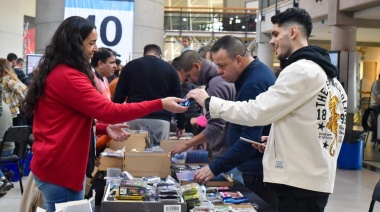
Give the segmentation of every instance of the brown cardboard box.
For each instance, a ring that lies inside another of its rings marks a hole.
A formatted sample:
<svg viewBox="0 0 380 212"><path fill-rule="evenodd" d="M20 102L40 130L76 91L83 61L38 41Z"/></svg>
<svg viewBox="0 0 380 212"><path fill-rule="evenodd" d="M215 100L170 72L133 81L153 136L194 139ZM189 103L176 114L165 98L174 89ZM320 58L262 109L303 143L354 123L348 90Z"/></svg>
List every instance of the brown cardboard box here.
<svg viewBox="0 0 380 212"><path fill-rule="evenodd" d="M107 168L118 168L122 169L123 167L123 157L119 157L111 156L102 155L99 160L99 165L98 167L99 171L107 171ZM105 149L104 152L111 152L113 151L109 149Z"/></svg>
<svg viewBox="0 0 380 212"><path fill-rule="evenodd" d="M179 143L186 142L185 140L161 140L160 142L160 146L164 151L165 152L172 152L170 151L174 150L175 146Z"/></svg>
<svg viewBox="0 0 380 212"><path fill-rule="evenodd" d="M146 131L140 131L132 130L131 132L131 136L126 140L125 140L122 142L111 140L108 145L108 148L112 150L119 150L125 147L127 151L128 152L129 152L133 149L136 149L136 151L143 151L146 147L147 142L149 138L148 132Z"/></svg>
<svg viewBox="0 0 380 212"><path fill-rule="evenodd" d="M162 178L166 178L171 173L170 166L171 162L169 153L164 153L142 152L125 152L124 159L123 169L129 172L132 176L137 177L158 176Z"/></svg>

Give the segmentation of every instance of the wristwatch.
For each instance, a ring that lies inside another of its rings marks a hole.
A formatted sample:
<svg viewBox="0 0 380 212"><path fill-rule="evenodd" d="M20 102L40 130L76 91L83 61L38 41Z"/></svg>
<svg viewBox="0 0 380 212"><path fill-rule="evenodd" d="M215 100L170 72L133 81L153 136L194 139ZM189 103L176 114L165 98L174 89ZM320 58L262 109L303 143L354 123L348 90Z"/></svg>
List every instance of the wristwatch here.
<svg viewBox="0 0 380 212"><path fill-rule="evenodd" d="M204 102L205 106L205 108L208 112L209 110L209 106L211 98L212 97L207 97L209 98L206 98Z"/></svg>

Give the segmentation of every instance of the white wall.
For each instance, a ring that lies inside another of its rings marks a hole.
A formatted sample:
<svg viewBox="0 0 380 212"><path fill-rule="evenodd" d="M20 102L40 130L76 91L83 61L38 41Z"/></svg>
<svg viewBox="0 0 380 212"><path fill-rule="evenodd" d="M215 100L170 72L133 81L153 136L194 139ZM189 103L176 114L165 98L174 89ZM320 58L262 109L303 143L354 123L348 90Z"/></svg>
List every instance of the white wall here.
<svg viewBox="0 0 380 212"><path fill-rule="evenodd" d="M35 17L36 0L1 0L0 15L0 58L6 58L7 54L11 52L15 53L19 57L21 57L23 52L23 31L24 15Z"/></svg>

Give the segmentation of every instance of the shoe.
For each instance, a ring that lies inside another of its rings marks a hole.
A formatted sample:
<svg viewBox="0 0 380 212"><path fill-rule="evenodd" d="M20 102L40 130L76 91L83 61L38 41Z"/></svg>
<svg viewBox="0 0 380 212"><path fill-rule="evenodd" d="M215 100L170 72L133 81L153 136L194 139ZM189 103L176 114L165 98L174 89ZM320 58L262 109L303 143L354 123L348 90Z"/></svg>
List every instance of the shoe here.
<svg viewBox="0 0 380 212"><path fill-rule="evenodd" d="M0 197L1 197L7 194L7 192L5 191L1 192L0 193ZM0 187L1 187L6 184L4 182L0 182Z"/></svg>
<svg viewBox="0 0 380 212"><path fill-rule="evenodd" d="M13 183L10 182L6 179L5 179L1 181L0 186L0 194L4 193L5 191L5 193L11 189L15 187L14 186Z"/></svg>

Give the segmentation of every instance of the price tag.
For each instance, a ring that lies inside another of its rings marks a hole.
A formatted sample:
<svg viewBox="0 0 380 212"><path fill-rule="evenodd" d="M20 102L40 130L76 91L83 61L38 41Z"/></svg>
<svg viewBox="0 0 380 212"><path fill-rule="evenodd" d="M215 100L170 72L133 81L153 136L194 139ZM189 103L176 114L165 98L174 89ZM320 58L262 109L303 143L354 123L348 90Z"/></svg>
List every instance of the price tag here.
<svg viewBox="0 0 380 212"><path fill-rule="evenodd" d="M164 205L164 212L181 212L181 205Z"/></svg>

